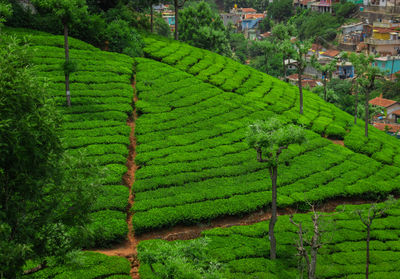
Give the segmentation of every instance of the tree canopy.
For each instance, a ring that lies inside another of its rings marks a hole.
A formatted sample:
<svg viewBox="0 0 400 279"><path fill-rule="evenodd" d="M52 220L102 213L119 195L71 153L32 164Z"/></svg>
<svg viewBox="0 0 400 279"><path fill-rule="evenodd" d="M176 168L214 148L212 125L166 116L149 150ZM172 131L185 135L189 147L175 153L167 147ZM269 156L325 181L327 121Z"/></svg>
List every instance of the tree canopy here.
<svg viewBox="0 0 400 279"><path fill-rule="evenodd" d="M196 5L192 5L183 9L180 13L181 18L180 25L180 39L194 46L210 50L223 55L232 56L227 37L227 33L222 21L218 14L214 13L206 2L201 2Z"/></svg>

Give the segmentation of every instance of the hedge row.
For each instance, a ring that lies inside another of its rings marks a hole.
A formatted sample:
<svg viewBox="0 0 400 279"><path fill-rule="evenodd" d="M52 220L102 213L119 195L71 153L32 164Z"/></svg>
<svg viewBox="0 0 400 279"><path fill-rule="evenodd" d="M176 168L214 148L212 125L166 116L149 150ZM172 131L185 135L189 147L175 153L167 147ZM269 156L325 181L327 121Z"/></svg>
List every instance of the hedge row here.
<svg viewBox="0 0 400 279"><path fill-rule="evenodd" d="M194 224L223 216L249 213L262 208L268 208L270 201L270 181L265 165L257 162L254 150L248 148L245 142L247 125L256 119L264 119L277 114L284 123L303 123L308 128L307 135L308 142L302 146L294 145L282 153L278 179L279 207L296 206L307 209L307 201L318 202L341 197L380 197L399 191L399 168L387 168L376 160L331 143L319 135L324 134L340 138L347 136L351 117L320 101L319 97L311 94L306 95L311 105L305 109L305 115L298 119L296 88L264 75L251 79L258 74L249 69L242 77L242 84L252 80L252 93L227 92L220 81L238 73L230 60L217 56L206 54L185 73L175 67L179 58L185 57L186 51L180 51L177 46L186 46L179 43L168 49L168 44L163 41L150 45L151 57L162 62L142 58L135 60L136 82L140 100L137 105L142 113L136 123L137 151L136 163L140 166L136 173L134 186L135 198L133 222L136 234L179 224ZM198 75L192 77L190 70L206 60L212 62L198 70Z"/></svg>
<svg viewBox="0 0 400 279"><path fill-rule="evenodd" d="M129 56L103 52L78 40L70 39L71 48L69 57L78 64L77 72L70 74L71 101L72 107L65 107L65 92L64 77L61 67L64 60L63 38L60 36L34 35L30 39L33 46L33 62L38 64L37 69L37 75L48 79L49 89L62 115L62 144L67 154L79 157L83 156L85 160L96 166L100 166L105 169L104 184L99 191L98 198L94 203L91 215L91 222L88 226L94 235L94 245L98 247L104 247L124 240L128 231L126 221L126 211L129 192L128 188L121 185L123 175L127 172L126 159L128 155L129 135L132 129L125 124L133 110L132 106L133 92L131 84L131 78L134 62ZM119 278L123 278L129 275L129 264L121 269L119 261L127 262L123 259L107 266L107 262L101 263L95 267L67 271L65 266L60 267L54 278ZM97 178L98 173L93 173L93 179ZM39 271L36 278L42 278ZM49 273L54 268L48 268Z"/></svg>
<svg viewBox="0 0 400 279"><path fill-rule="evenodd" d="M297 239L297 228L289 222L289 216L283 216L278 217L275 232L277 243L277 260L269 261L268 222L262 222L247 226L235 226L227 228L218 228L202 232L202 237L208 238L209 257L221 263L225 271L223 278L299 278L298 263L296 255L297 251L294 245ZM366 231L355 211L360 210L366 214L370 204L356 206L350 205L338 207L336 214L330 215L321 219L320 229L325 231L322 235L325 244L319 249L317 265L317 277L325 279L342 278L365 278L365 243ZM387 215L374 220L371 230L370 255L370 278L396 278L400 271L400 263L399 259L400 253L400 206L398 201L391 210L387 211ZM293 218L297 222L302 222L306 237L311 237L312 227L310 214L295 214ZM140 242L138 249L139 256L146 250L150 248L157 253L157 247L154 240ZM146 262L141 262L140 274L141 278L153 278L154 275ZM186 245L190 247L192 240L179 241L180 245ZM166 245L174 245L174 242L166 242Z"/></svg>

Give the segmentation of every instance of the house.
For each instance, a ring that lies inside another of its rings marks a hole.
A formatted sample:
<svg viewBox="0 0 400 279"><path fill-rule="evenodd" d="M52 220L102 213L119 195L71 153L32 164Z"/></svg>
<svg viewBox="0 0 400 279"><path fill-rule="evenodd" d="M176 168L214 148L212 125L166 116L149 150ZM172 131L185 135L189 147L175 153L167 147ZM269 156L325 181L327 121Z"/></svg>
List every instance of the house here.
<svg viewBox="0 0 400 279"><path fill-rule="evenodd" d="M166 22L169 26L172 32L175 31L175 13L172 11L168 10L164 12L162 12L162 17Z"/></svg>
<svg viewBox="0 0 400 279"><path fill-rule="evenodd" d="M338 40L340 49L350 51L355 51L360 43L365 41L366 38L370 36L372 32L372 28L366 24L362 23L364 22L361 22L357 23L348 25L344 25L340 27L341 32L338 35Z"/></svg>
<svg viewBox="0 0 400 279"><path fill-rule="evenodd" d="M378 129L382 131L386 131L392 134L397 134L398 137L400 130L400 124L394 124L380 123L376 122L372 124L374 125L373 126Z"/></svg>
<svg viewBox="0 0 400 279"><path fill-rule="evenodd" d="M241 21L241 29L244 34L245 37L250 40L256 40L260 33L258 29L259 22L264 19L266 15L264 14L246 14Z"/></svg>
<svg viewBox="0 0 400 279"><path fill-rule="evenodd" d="M295 0L293 1L293 5L295 8L299 8L297 7L304 9L311 9L313 3L314 4L317 2L314 0Z"/></svg>
<svg viewBox="0 0 400 279"><path fill-rule="evenodd" d="M329 12L327 13L332 13L333 11L333 4L341 2L338 0L321 0L318 2L316 2L311 5L312 12L313 11L314 11L322 13Z"/></svg>
<svg viewBox="0 0 400 279"><path fill-rule="evenodd" d="M393 123L397 123L397 120L400 119L400 104L396 101L383 98L382 97L382 93L380 96L373 99L368 102L373 106L382 108L382 114L384 115L381 120L385 120L385 121Z"/></svg>
<svg viewBox="0 0 400 279"><path fill-rule="evenodd" d="M375 58L375 60L373 64L376 67L380 68L382 72L383 72L387 75L391 75L399 71L400 71L400 56L384 56L386 57L381 57Z"/></svg>
<svg viewBox="0 0 400 279"><path fill-rule="evenodd" d="M342 79L353 78L354 76L354 66L349 62L340 62L338 63L337 64L337 70L339 78Z"/></svg>
<svg viewBox="0 0 400 279"><path fill-rule="evenodd" d="M371 53L385 55L395 55L400 54L400 32L393 28L388 28L376 27L374 26L373 30L373 34L371 38L366 39L366 43L368 46L368 51Z"/></svg>

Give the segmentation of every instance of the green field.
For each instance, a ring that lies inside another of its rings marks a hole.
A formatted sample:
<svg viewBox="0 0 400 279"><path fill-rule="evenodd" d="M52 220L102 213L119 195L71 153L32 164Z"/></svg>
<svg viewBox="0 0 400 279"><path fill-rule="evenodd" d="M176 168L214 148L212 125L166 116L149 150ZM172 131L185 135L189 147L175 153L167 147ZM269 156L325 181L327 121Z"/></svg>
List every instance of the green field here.
<svg viewBox="0 0 400 279"><path fill-rule="evenodd" d="M265 165L257 162L255 151L249 148L245 141L247 126L254 120L277 116L285 123L293 123L304 126L307 130L308 142L301 146L292 145L281 156L282 162L279 168L278 185L278 206L307 208L307 202L317 203L345 197L378 198L400 190L399 145L397 140L372 127L369 139L364 138L362 121L356 126L352 125L353 118L307 90L304 97L304 116L298 116L298 89L292 86L221 56L177 42L147 38L145 51L148 58L137 58L135 65L138 101L136 105L140 115L136 123L137 153L136 162L140 167L136 174L136 181L133 186L135 198L133 222L136 234L179 224L195 224L223 216L244 214L268 207L271 199L271 185ZM325 137L344 139L345 147L335 145Z"/></svg>
<svg viewBox="0 0 400 279"><path fill-rule="evenodd" d="M64 60L63 36L55 36L40 32L33 32L21 29L5 29L6 32L21 36L27 36L32 50L32 61L35 66L35 71L48 85L47 91L53 96L62 118L62 144L68 154L76 156L84 155L86 160L96 167L100 167L104 171L99 197L93 207L92 220L89 226L94 234L94 247L104 247L124 240L128 231L126 221L126 210L129 192L128 188L122 184L122 177L128 168L125 166L128 154L129 136L131 129L126 123L133 110L132 105L133 92L131 81L133 62L132 58L120 54L105 52L81 41L70 38L70 57L77 65L77 71L70 75L72 107L65 107L65 79L62 67ZM101 174L93 172L93 182Z"/></svg>
<svg viewBox="0 0 400 279"><path fill-rule="evenodd" d="M121 177L126 173L130 128L126 123L135 105L139 116L136 122L135 134L137 141L135 162L140 168L136 171L133 189L135 197L132 222L136 235L178 225L189 225L207 222L223 216L239 216L268 208L271 200L271 184L266 166L256 160L256 152L249 148L245 140L247 126L255 120L276 116L285 124L292 123L306 127L307 142L301 146L293 145L282 153L278 179L278 207L308 210L310 202L320 204L333 199L352 198L373 200L400 193L400 145L398 140L372 127L368 139L364 137L363 121L354 126L352 117L308 91L304 91L304 115L298 115L298 88L226 58L185 44L150 36L146 38L145 57L133 59L124 55L101 51L78 40L70 39L70 57L78 64L77 71L71 75L72 107L65 107L64 75L61 66L64 60L63 37L25 30L5 29L6 32L22 36L29 34L32 47L32 61L35 65L37 74L45 80L62 117L62 143L67 154L84 157L92 164L103 169L104 174L101 192L94 206L89 227L95 236L92 247L108 247L125 239L128 231L126 219L129 192ZM280 216L276 227L278 246L278 261L269 262L269 243L267 239L267 223L263 222L252 225L206 231L201 234L209 239L210 257L224 264L227 278L296 278L297 272L294 243L296 228L288 222L288 216ZM363 278L365 233L362 224L352 212L358 206L347 206L346 211L329 219L335 228L327 245L322 248L318 264L319 278ZM399 262L400 209L397 205L388 215L375 221L373 229L371 278L394 278L400 275ZM51 264L46 269L28 276L32 278L129 278L129 260L83 251L72 266ZM146 249L157 251L159 240L143 241L139 246L139 254ZM155 278L147 262L142 262L140 268L142 278ZM308 214L297 214L294 220L311 221ZM136 82L136 93L139 101L133 105L133 77ZM345 147L334 144L328 139L343 139ZM102 174L93 172L93 181Z"/></svg>
<svg viewBox="0 0 400 279"><path fill-rule="evenodd" d="M298 261L295 245L298 238L297 227L290 223L288 216L279 216L275 229L275 233L277 241L277 260L271 261L269 257L268 222L262 222L247 226L236 226L222 229L218 228L202 232L202 238L208 238L207 248L210 258L223 264L225 271L224 278L259 279L299 278ZM360 279L365 278L365 244L366 232L358 216L354 214L354 210L367 210L369 205L348 205L336 208L339 214L321 218L320 230L328 230L322 234L322 239L325 244L319 250L317 261L317 278L331 279L335 278ZM370 254L371 252L370 279L391 279L400 277L400 207L398 203L386 212L388 213L384 217L374 220L371 230ZM158 251L161 242L171 246L178 242L189 248L193 240L169 242L159 240L142 241L139 245L139 255L147 250ZM303 223L305 231L312 229L310 214L294 214L294 221ZM151 270L149 264L141 261L140 273L142 279L158 278ZM152 265L156 273L164 267L157 263Z"/></svg>

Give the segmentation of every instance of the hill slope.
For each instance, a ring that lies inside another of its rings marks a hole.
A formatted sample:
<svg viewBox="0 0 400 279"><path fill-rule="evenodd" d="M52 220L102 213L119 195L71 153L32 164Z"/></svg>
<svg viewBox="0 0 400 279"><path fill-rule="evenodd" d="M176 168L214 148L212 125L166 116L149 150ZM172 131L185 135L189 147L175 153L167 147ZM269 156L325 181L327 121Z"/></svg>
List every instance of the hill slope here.
<svg viewBox="0 0 400 279"><path fill-rule="evenodd" d="M102 170L101 173L92 173L87 179L88 187L101 176L103 185L100 190L99 197L94 205L89 227L95 236L93 246L104 247L116 242L120 242L124 240L128 231L126 220L126 208L128 203L129 189L123 185L122 177L127 171L126 163L128 154L129 136L131 128L125 124L132 111L133 90L131 82L133 59L124 55L102 51L90 45L70 37L70 57L77 65L77 71L71 74L70 81L72 107L65 107L65 79L62 67L64 60L64 36L56 36L45 33L30 30L6 28L6 32L22 37L27 35L32 51L32 61L35 65L36 72L39 77L43 77L48 85L48 90L54 98L62 118L62 144L67 154L83 156L87 163ZM76 172L82 171L76 168Z"/></svg>
<svg viewBox="0 0 400 279"><path fill-rule="evenodd" d="M256 153L245 144L246 127L252 121L269 117L273 115L280 117L284 123L294 123L302 125L308 129L308 143L302 146L292 146L282 154L283 162L279 169L278 186L278 207L304 207L307 202L319 202L342 197L379 197L398 191L400 179L399 157L398 153L400 146L398 140L371 127L371 136L367 139L363 136L362 121L356 126L352 126L352 117L311 93L306 91L304 95L305 104L303 117L298 114L298 93L297 88L222 56L181 43L150 37L146 39L145 53L148 58L136 58L136 76L138 97L137 108L142 114L137 121L136 132L138 145L136 163L142 167L137 171L134 186L135 198L133 222L136 234L178 224L193 224L222 216L249 213L268 206L270 202L270 181L264 165L256 161ZM321 135L344 139L345 147L335 145Z"/></svg>

